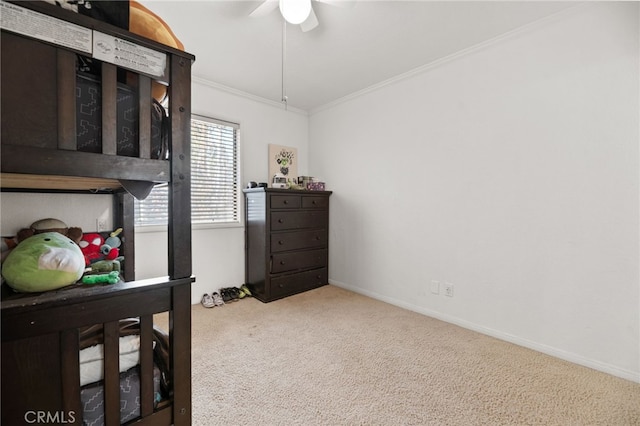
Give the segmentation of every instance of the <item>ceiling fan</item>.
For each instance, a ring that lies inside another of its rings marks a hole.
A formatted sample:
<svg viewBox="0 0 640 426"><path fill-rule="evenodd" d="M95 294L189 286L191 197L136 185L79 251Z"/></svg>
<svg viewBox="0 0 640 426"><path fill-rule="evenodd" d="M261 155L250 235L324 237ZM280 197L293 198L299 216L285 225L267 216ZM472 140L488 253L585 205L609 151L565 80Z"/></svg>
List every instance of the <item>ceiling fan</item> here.
<svg viewBox="0 0 640 426"><path fill-rule="evenodd" d="M317 27L319 23L312 6L312 0L262 0L264 1L250 13L249 17L259 17L267 15L279 7L281 14L288 23L295 24L299 24L302 31L307 32ZM352 6L355 1L341 0L313 0L317 2L340 6Z"/></svg>

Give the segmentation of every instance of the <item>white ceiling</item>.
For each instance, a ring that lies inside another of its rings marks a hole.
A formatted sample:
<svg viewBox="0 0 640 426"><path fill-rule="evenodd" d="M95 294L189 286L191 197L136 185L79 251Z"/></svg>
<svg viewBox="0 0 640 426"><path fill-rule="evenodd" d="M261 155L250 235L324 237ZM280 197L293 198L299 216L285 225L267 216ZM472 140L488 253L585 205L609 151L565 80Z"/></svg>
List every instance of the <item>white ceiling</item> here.
<svg viewBox="0 0 640 426"><path fill-rule="evenodd" d="M312 110L330 102L484 42L571 6L575 2L531 1L381 1L361 0L344 7L312 0L320 25L310 32L302 32L298 26L287 25L285 78L288 105L305 110ZM277 9L268 15L256 18L248 16L262 1L232 0L186 1L140 0L143 4L165 20L184 44L186 50L196 56L192 72L195 77L270 100L280 102L282 95L282 19Z"/></svg>

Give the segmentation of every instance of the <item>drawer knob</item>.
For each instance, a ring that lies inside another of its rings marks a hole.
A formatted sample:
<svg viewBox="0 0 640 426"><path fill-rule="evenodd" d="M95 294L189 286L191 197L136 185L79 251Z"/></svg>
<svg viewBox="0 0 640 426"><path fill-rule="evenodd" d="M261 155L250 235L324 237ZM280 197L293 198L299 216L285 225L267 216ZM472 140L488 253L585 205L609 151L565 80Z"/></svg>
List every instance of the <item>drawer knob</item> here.
<svg viewBox="0 0 640 426"><path fill-rule="evenodd" d="M280 261L280 262L281 265L285 265L285 262L284 261Z"/></svg>
<svg viewBox="0 0 640 426"><path fill-rule="evenodd" d="M284 224L284 220L282 219L278 219L278 223L282 224L283 222Z"/></svg>
<svg viewBox="0 0 640 426"><path fill-rule="evenodd" d="M278 245L282 245L285 243L281 240L279 240L278 243Z"/></svg>
<svg viewBox="0 0 640 426"><path fill-rule="evenodd" d="M288 204L288 200L284 200L283 203L283 204L287 205Z"/></svg>
<svg viewBox="0 0 640 426"><path fill-rule="evenodd" d="M315 238L318 242L320 240L320 236L316 236Z"/></svg>

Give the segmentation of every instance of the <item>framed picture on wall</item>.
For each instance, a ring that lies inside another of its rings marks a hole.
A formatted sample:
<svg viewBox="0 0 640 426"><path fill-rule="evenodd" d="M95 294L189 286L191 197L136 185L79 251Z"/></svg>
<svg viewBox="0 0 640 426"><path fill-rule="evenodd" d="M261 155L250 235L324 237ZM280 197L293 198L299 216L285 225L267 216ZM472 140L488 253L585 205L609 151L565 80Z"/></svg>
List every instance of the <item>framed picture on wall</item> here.
<svg viewBox="0 0 640 426"><path fill-rule="evenodd" d="M297 181L297 161L298 161L296 148L279 145L269 144L269 177L270 187L275 175L280 175L295 182Z"/></svg>

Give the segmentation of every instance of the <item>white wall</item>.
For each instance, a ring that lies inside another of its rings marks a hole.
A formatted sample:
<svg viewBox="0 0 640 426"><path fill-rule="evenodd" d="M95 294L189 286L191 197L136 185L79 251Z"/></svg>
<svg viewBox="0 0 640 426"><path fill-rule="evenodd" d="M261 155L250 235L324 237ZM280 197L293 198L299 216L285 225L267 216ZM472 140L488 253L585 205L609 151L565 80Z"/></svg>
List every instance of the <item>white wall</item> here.
<svg viewBox="0 0 640 426"><path fill-rule="evenodd" d="M34 222L38 220L51 217L61 220L70 227L80 227L86 232L95 232L98 218L106 220L110 230L113 226L113 198L95 194L52 194L5 192L0 194L0 236L14 236L20 229L27 228Z"/></svg>
<svg viewBox="0 0 640 426"><path fill-rule="evenodd" d="M630 379L640 381L639 202L639 47L638 3L588 3L455 57L412 76L314 112L310 118L310 173L325 176L333 191L330 217L330 282L424 313ZM432 280L454 284L454 296L434 295L430 290Z"/></svg>
<svg viewBox="0 0 640 426"><path fill-rule="evenodd" d="M268 182L268 144L277 144L298 148L298 174L303 175L307 173L308 141L308 115L293 108L286 110L278 103L269 103L227 90L223 90L208 82L194 79L192 86L192 113L234 122L240 124L241 173L243 187L248 181ZM242 225L234 228L202 228L195 226L192 233L193 271L196 281L192 288L192 303L199 303L203 294L218 290L222 287L239 286L244 283L244 229ZM136 233L136 278L143 278L159 276L158 270L167 271L166 232L145 232L141 231ZM244 200L241 205L244 213Z"/></svg>

